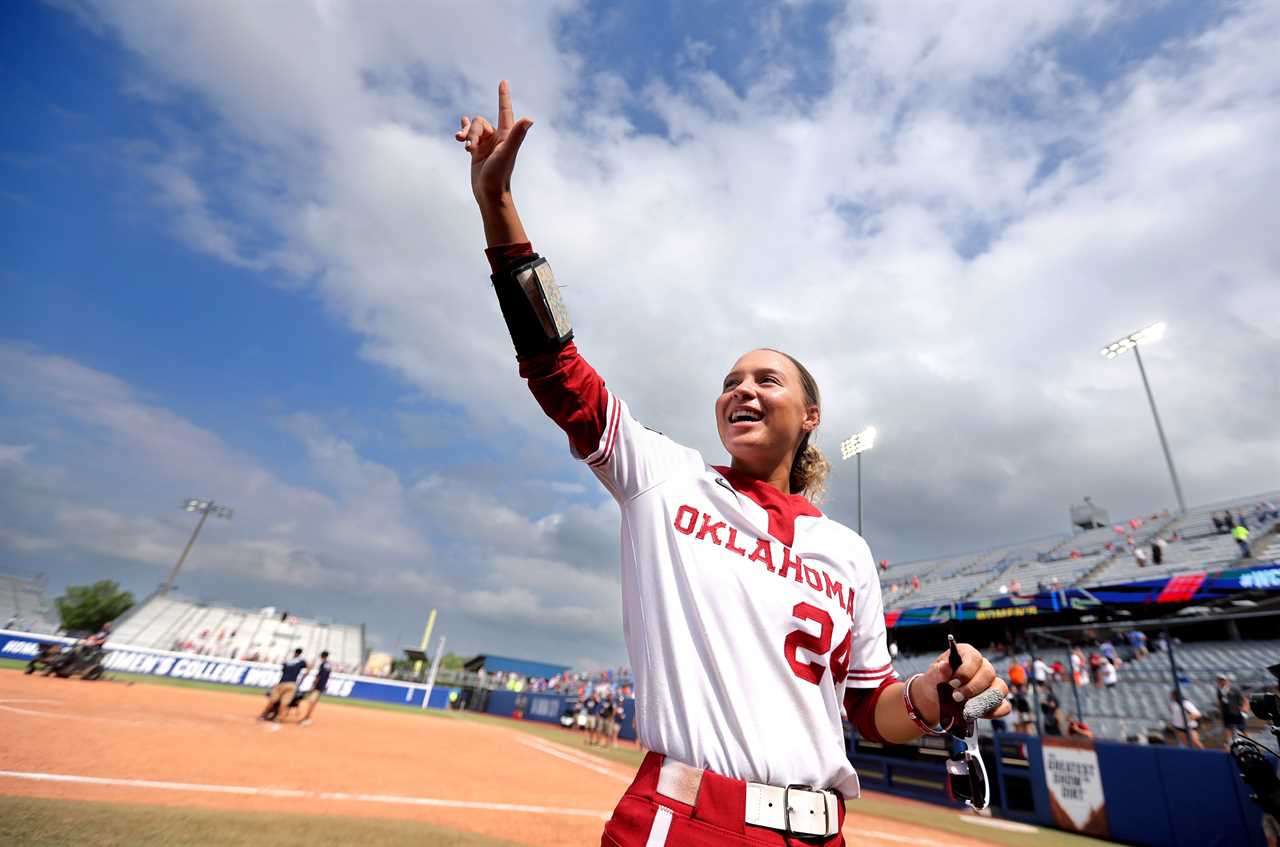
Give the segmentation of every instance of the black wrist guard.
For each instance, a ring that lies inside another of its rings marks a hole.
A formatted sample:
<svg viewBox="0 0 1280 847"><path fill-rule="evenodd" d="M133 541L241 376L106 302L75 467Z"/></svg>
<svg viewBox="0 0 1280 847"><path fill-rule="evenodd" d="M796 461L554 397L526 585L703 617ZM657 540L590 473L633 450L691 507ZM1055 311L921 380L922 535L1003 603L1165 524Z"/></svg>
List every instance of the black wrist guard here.
<svg viewBox="0 0 1280 847"><path fill-rule="evenodd" d="M554 276L547 260L535 255L531 261L491 276L500 307L518 356L532 355L556 350L573 338L573 331Z"/></svg>

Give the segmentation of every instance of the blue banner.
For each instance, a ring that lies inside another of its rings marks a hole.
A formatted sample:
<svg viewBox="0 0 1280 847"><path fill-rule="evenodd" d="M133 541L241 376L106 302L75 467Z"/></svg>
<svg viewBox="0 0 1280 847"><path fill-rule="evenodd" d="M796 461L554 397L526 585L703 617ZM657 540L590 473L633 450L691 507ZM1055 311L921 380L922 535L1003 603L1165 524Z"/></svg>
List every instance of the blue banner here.
<svg viewBox="0 0 1280 847"><path fill-rule="evenodd" d="M107 643L103 665L107 671L169 677L242 687L269 689L279 681L282 669L277 665L218 658ZM421 707L427 688L421 684L334 673L329 680L324 695L338 698L400 704ZM52 643L67 646L75 643L75 639L0 629L0 658L28 661L36 657L41 643ZM428 707L446 709L451 689L437 686L432 690ZM309 690L313 683L314 671L309 671L302 681L302 690Z"/></svg>

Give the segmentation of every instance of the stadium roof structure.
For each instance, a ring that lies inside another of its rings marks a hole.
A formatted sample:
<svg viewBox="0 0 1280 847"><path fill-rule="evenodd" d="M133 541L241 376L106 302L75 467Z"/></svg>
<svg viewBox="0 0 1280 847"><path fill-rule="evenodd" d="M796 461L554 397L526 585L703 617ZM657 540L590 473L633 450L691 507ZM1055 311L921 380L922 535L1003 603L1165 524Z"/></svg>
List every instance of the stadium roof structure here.
<svg viewBox="0 0 1280 847"><path fill-rule="evenodd" d="M557 677L569 670L569 666L558 665L542 662L499 656L478 655L465 663L465 669L473 672L481 670L491 673L515 673L532 678L550 678Z"/></svg>

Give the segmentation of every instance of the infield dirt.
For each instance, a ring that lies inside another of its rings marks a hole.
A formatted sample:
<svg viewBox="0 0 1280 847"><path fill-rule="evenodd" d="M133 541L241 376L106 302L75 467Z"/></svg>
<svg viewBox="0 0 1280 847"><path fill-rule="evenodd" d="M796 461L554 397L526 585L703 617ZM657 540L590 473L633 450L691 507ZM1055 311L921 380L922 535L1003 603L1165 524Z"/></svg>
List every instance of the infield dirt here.
<svg viewBox="0 0 1280 847"><path fill-rule="evenodd" d="M322 701L311 726L265 724L255 719L265 700L238 693L112 682L89 683L0 671L0 712L8 726L0 756L0 794L179 807L407 819L539 847L598 844L603 823L633 775L629 768L587 753L578 736L565 731L562 742L529 735L516 723L473 722L451 714L365 709ZM845 830L852 844L971 847L992 842L851 812Z"/></svg>

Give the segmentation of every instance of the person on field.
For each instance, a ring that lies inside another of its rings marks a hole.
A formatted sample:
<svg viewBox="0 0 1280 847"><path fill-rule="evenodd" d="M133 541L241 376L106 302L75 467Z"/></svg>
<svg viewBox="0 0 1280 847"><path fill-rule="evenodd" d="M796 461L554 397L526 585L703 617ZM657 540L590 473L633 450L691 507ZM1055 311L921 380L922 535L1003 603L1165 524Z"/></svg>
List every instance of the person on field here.
<svg viewBox="0 0 1280 847"><path fill-rule="evenodd" d="M320 698L326 691L330 675L333 669L332 665L329 661L329 651L321 651L320 658L312 687L305 695L305 700L307 704L307 710L301 722L301 726L309 726L317 704ZM456 696L456 692L451 692L451 705Z"/></svg>
<svg viewBox="0 0 1280 847"><path fill-rule="evenodd" d="M282 663L282 673L280 681L272 688L268 695L268 704L260 716L261 720L274 721L278 720L281 709L290 702L298 686L300 676L307 666L306 662L302 657L302 648L295 648L291 658Z"/></svg>
<svg viewBox="0 0 1280 847"><path fill-rule="evenodd" d="M899 682L889 655L877 567L866 541L813 506L830 467L812 440L823 413L816 379L795 357L768 347L748 350L732 362L708 405L729 463L713 467L699 453L643 425L579 352L550 262L535 253L512 198L512 176L518 151L533 123L515 116L506 82L499 85L498 123L465 115L455 136L469 154L471 187L483 222L494 293L515 349L520 374L545 413L566 433L572 455L587 465L614 498L621 512L623 631L634 675L638 740L649 751L601 836L609 846L843 844L844 799L859 795L858 778L844 751L842 707L861 737L887 743L910 743L924 734L941 735L959 719L964 702L990 689L1008 694L988 660L971 645L958 645L954 671L945 652L923 672ZM778 304L757 304L781 318L788 314L782 286ZM611 265L608 276L630 279L631 268ZM985 717L1008 715L1011 706L1001 701ZM659 359L636 365L651 374Z"/></svg>
<svg viewBox="0 0 1280 847"><path fill-rule="evenodd" d="M599 714L601 702L593 686L584 705L586 716L586 728L587 734L586 743L593 746L597 741Z"/></svg>
<svg viewBox="0 0 1280 847"><path fill-rule="evenodd" d="M624 698L618 695L614 707L613 718L610 737L610 746L617 748L620 734L626 715L624 708Z"/></svg>
<svg viewBox="0 0 1280 847"><path fill-rule="evenodd" d="M601 702L598 714L598 744L603 747L609 746L611 738L615 708L612 692L605 694Z"/></svg>

